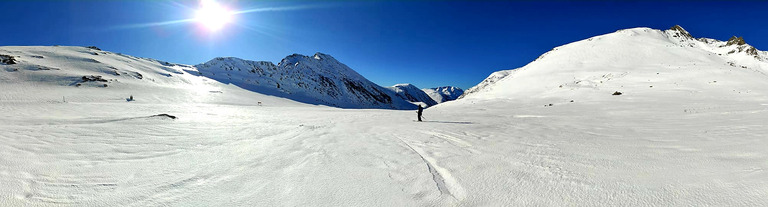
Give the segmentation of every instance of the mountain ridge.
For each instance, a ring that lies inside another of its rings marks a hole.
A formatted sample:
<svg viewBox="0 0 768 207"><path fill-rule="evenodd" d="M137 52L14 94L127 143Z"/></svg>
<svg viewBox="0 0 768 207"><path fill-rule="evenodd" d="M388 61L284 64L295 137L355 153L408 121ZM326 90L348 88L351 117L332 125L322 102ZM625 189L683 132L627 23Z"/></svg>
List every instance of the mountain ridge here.
<svg viewBox="0 0 768 207"><path fill-rule="evenodd" d="M422 103L426 105L425 107L435 106L439 103L434 100L426 93L417 87L411 84L407 83L401 84L396 84L390 87L385 87L397 94L397 96L405 100L415 104L420 104Z"/></svg>
<svg viewBox="0 0 768 207"><path fill-rule="evenodd" d="M195 65L200 75L205 76L224 83L230 83L254 92L283 97L306 103L346 108L416 109L416 106L401 99L393 92L372 82L331 56L323 53L318 52L311 56L293 54L284 58L277 64L266 61L254 61L231 57L223 58L224 57L215 58L205 63Z"/></svg>
<svg viewBox="0 0 768 207"><path fill-rule="evenodd" d="M464 90L460 88L451 86L440 86L442 87L428 88L420 89L423 91L438 103L441 103L458 99L464 92Z"/></svg>
<svg viewBox="0 0 768 207"><path fill-rule="evenodd" d="M597 36L556 47L524 66L519 68L494 72L477 85L467 90L460 99L473 98L527 98L531 97L552 98L556 97L567 101L580 96L575 94L604 90L612 92L626 89L628 84L637 85L637 90L657 89L662 80L670 77L652 76L664 74L696 76L703 79L718 79L714 74L727 74L739 72L739 78L752 79L746 73L753 73L761 77L768 77L768 52L758 50L737 37L724 41L707 38L696 38L677 24L668 30L660 30L643 27L619 30L612 33ZM674 77L673 84L680 86L683 81L688 88L701 88L705 86L696 84L687 85L690 81L680 77ZM682 69L694 70L688 75Z"/></svg>

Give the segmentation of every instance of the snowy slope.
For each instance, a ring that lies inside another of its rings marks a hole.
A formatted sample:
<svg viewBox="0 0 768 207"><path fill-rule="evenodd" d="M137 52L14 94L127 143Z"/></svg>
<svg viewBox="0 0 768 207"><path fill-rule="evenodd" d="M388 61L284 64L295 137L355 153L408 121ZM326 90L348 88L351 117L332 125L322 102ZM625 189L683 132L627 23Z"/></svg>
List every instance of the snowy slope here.
<svg viewBox="0 0 768 207"><path fill-rule="evenodd" d="M498 147L499 154L473 153L477 156L498 156L506 162L479 161L476 165L459 167L447 156L435 159L454 164L455 170L449 170L463 184L495 179L502 187L483 195L488 198L514 195L513 205L544 206L768 206L768 162L768 151L763 146L768 143L768 90L768 69L765 52L754 49L739 38L723 41L703 38L695 39L680 26L667 30L640 28L622 30L557 47L524 67L496 72L475 87L467 90L464 98L430 108L425 114L434 120L475 124L442 137L467 141L466 148L479 146ZM480 168L500 169L492 177L462 172ZM493 146L474 139L495 140ZM618 91L623 94L611 95Z"/></svg>
<svg viewBox="0 0 768 207"><path fill-rule="evenodd" d="M0 47L0 55L9 53L17 64L0 63L0 206L768 206L768 127L768 102L763 61L726 49L740 46L680 39L667 31L639 28L618 32L563 46L521 69L498 72L464 98L425 109L425 122L413 122L417 115L411 111L370 109L354 110L314 106L255 93L190 74L196 69L181 65L180 74L164 77L164 63L107 53L93 59L122 71L143 73L144 80L128 75L102 77L111 81L106 89L91 81L78 87L69 85L86 75L99 75L101 65L83 59L92 58L91 49L76 47ZM160 113L174 114L178 119L148 116ZM138 99L132 103L124 100L131 93ZM625 94L618 96L610 95L618 89ZM40 71L39 66L60 68ZM63 94L68 102L58 101Z"/></svg>
<svg viewBox="0 0 768 207"><path fill-rule="evenodd" d="M478 93L478 92L482 91L487 90L492 86L498 81L501 80L511 74L517 71L513 70L500 70L502 71L497 71L493 73L486 78L477 85L474 86L468 89L463 93L456 99L460 99L470 94Z"/></svg>
<svg viewBox="0 0 768 207"><path fill-rule="evenodd" d="M0 55L14 58L14 64L0 64L0 85L5 90L0 101L61 102L65 101L76 102L103 101L123 101L132 95L138 103L222 103L255 104L262 102L273 104L302 105L286 99L258 94L189 73L197 73L195 67L104 51L94 47L40 46L23 47L7 46L0 48Z"/></svg>
<svg viewBox="0 0 768 207"><path fill-rule="evenodd" d="M312 56L307 56L296 54L288 56L276 65L266 61L251 61L232 57L218 58L196 66L201 75L226 83L231 83L255 92L283 97L306 103L326 105L345 108L373 108L396 109L415 109L414 105L403 100L390 91L371 82L350 68L328 55L317 53Z"/></svg>
<svg viewBox="0 0 768 207"><path fill-rule="evenodd" d="M426 105L425 107L433 106L433 105L439 104L423 91L417 87L411 84L397 84L387 88L396 93L398 97L399 97L412 103Z"/></svg>
<svg viewBox="0 0 768 207"><path fill-rule="evenodd" d="M441 103L458 99L462 94L463 96L464 91L460 88L449 86L445 86L441 87L420 89L423 91L434 100L438 103Z"/></svg>
<svg viewBox="0 0 768 207"><path fill-rule="evenodd" d="M651 96L658 98L666 96L700 98L708 97L713 99L730 98L740 99L746 96L765 97L766 93L761 90L768 82L768 65L766 52L757 50L737 38L727 42L703 38L695 39L679 25L664 31L647 28L638 28L622 30L609 34L598 36L558 47L544 54L536 60L521 68L496 72L476 86L467 90L463 98L482 99L516 99L549 98L559 101L609 96L616 91L625 92L625 95L637 98Z"/></svg>

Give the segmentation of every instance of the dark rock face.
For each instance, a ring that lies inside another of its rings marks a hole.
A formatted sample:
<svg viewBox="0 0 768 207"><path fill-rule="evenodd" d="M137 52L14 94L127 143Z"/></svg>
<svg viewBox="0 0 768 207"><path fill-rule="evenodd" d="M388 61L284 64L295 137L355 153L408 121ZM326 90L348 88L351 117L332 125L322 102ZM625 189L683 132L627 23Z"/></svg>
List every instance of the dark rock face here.
<svg viewBox="0 0 768 207"><path fill-rule="evenodd" d="M0 63L8 65L15 64L17 63L14 57L13 56L0 54Z"/></svg>
<svg viewBox="0 0 768 207"><path fill-rule="evenodd" d="M80 79L82 79L82 82L98 81L99 82L108 82L108 80L102 78L102 76L96 76L93 75L89 76L84 76Z"/></svg>
<svg viewBox="0 0 768 207"><path fill-rule="evenodd" d="M739 37L733 36L728 40L726 45L728 46L731 45L742 45L746 44L745 39L744 41L743 37Z"/></svg>
<svg viewBox="0 0 768 207"><path fill-rule="evenodd" d="M361 83L353 81L346 79L342 80L347 88L347 89L351 91L359 96L365 97L368 99L373 99L381 103L391 104L392 102L392 98L381 91L377 89L373 88L373 92L370 91L365 88Z"/></svg>
<svg viewBox="0 0 768 207"><path fill-rule="evenodd" d="M150 117L161 117L165 118L176 119L177 117L172 115L166 114L156 114L158 115L154 115Z"/></svg>
<svg viewBox="0 0 768 207"><path fill-rule="evenodd" d="M755 56L757 59L758 57L758 53L757 49L753 47L750 47L746 49L745 52L750 55Z"/></svg>
<svg viewBox="0 0 768 207"><path fill-rule="evenodd" d="M677 35L691 39L694 39L693 36L679 25L676 25L670 28L670 30L676 31L676 33Z"/></svg>

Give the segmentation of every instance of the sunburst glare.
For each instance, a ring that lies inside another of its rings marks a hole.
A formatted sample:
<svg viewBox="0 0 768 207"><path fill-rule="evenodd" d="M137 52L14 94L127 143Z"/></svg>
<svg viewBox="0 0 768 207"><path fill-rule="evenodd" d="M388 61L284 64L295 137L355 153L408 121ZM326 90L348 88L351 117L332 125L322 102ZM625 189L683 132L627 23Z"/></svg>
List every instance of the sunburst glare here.
<svg viewBox="0 0 768 207"><path fill-rule="evenodd" d="M200 3L200 7L195 13L195 21L199 23L209 30L213 31L217 31L223 28L227 24L233 21L233 15L234 13L214 0L202 0Z"/></svg>

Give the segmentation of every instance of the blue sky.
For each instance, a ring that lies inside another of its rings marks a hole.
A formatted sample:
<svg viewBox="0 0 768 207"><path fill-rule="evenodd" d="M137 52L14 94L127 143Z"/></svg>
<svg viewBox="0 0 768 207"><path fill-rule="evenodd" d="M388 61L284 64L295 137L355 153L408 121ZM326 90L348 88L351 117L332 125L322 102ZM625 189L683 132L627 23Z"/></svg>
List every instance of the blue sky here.
<svg viewBox="0 0 768 207"><path fill-rule="evenodd" d="M553 47L626 28L643 27L666 29L679 23L696 37L707 37L724 40L734 35L743 36L747 42L761 50L768 49L768 24L763 13L768 6L767 1L744 1L740 2L710 1L699 2L689 1L672 2L664 1L556 1L552 2L530 1L362 1L289 1L285 2L219 0L221 4L236 10L263 8L292 8L281 10L236 14L234 22L215 32L202 29L194 22L150 26L145 24L193 18L198 1L88 1L0 1L0 18L6 21L0 29L0 45L93 45L109 51L185 64L198 64L219 56L231 56L253 60L280 61L283 57L295 53L309 55L319 52L330 54L379 85L388 86L398 83L411 83L422 88L450 85L466 88L473 86L494 71L521 67Z"/></svg>

